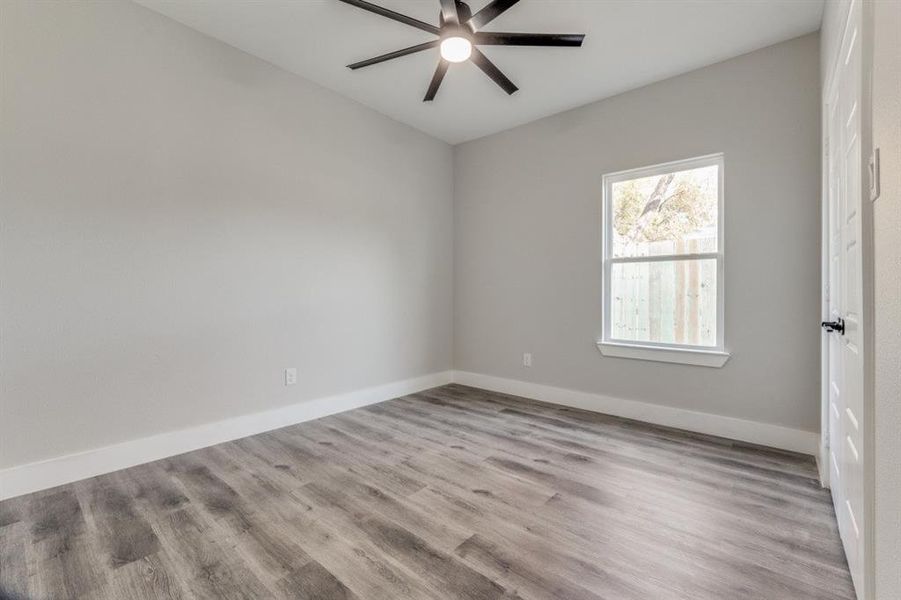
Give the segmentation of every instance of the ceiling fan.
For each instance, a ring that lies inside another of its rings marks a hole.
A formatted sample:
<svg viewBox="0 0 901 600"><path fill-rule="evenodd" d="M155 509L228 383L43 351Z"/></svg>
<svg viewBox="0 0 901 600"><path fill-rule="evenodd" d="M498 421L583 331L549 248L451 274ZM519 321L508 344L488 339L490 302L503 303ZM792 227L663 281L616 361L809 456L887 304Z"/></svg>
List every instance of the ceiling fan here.
<svg viewBox="0 0 901 600"><path fill-rule="evenodd" d="M467 4L459 0L440 0L439 27L363 0L339 0L346 3L436 35L438 39L409 47L348 65L353 70L372 65L439 46L441 56L423 101L433 101L451 63L459 63L470 60L507 93L512 94L519 89L475 46L484 45L578 47L582 45L584 34L513 33L503 32L482 32L482 28L520 0L493 0L474 15Z"/></svg>

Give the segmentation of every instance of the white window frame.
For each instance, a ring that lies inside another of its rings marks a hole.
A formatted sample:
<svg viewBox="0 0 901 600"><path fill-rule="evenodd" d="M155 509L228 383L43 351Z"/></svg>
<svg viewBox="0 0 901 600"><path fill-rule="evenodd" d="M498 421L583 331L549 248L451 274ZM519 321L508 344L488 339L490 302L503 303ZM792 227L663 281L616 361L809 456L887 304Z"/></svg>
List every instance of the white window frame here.
<svg viewBox="0 0 901 600"><path fill-rule="evenodd" d="M602 337L596 344L603 355L608 356L712 367L722 367L731 355L726 351L725 336L725 272L724 201L725 181L724 154L719 153L611 173L603 176L602 213ZM611 336L612 325L610 300L612 265L618 263L653 262L702 259L717 259L717 338L715 347L651 342L640 342L616 339ZM613 257L613 224L612 185L617 182L709 166L718 166L718 199L717 252L639 257Z"/></svg>

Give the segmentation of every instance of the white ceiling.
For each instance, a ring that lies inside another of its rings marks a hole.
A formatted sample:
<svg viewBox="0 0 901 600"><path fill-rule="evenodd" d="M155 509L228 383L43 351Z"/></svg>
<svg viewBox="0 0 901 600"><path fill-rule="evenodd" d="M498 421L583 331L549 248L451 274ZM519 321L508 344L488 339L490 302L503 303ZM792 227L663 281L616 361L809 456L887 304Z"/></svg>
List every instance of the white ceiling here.
<svg viewBox="0 0 901 600"><path fill-rule="evenodd" d="M522 0L486 27L484 31L513 31L587 34L583 48L482 47L484 52L521 90L509 97L470 62L452 66L434 103L421 102L435 68L438 54L437 48L351 72L346 64L433 39L430 34L334 0L135 0L141 4L193 28L297 74L452 144L480 137L717 62L819 29L824 0ZM378 4L437 25L439 0L372 0ZM470 0L474 14L488 0Z"/></svg>

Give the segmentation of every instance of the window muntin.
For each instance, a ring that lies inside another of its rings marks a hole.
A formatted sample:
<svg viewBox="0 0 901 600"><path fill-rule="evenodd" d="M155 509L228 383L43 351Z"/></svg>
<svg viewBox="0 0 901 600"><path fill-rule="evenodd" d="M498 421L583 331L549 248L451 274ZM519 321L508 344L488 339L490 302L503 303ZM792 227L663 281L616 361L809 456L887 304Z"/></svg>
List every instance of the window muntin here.
<svg viewBox="0 0 901 600"><path fill-rule="evenodd" d="M724 352L723 317L723 158L721 154L610 174L604 177L604 329L602 342L669 349L692 349Z"/></svg>

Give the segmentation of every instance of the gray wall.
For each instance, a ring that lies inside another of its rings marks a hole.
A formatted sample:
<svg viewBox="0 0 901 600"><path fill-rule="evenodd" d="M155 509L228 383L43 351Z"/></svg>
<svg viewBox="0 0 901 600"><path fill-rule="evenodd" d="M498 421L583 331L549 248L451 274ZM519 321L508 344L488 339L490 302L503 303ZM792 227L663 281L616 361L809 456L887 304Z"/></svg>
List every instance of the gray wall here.
<svg viewBox="0 0 901 600"><path fill-rule="evenodd" d="M819 135L819 57L816 33L463 145L455 147L455 365L457 369L713 413L811 431L819 430ZM726 343L733 356L722 369L657 363L601 356L594 343L600 335L600 236L601 178L604 173L723 151L726 163ZM522 352L533 352L534 367L522 367Z"/></svg>
<svg viewBox="0 0 901 600"><path fill-rule="evenodd" d="M875 440L875 489L876 599L880 600L901 599L901 459L901 355L901 37L901 2L869 2L872 11L873 59L872 115L873 146L880 149L882 170L880 198L874 203L875 311L875 403L874 418Z"/></svg>
<svg viewBox="0 0 901 600"><path fill-rule="evenodd" d="M452 149L440 142L129 2L29 2L2 0L2 88L2 193L0 243L0 340L0 468L451 368L452 330ZM298 386L284 387L283 368L299 368Z"/></svg>

